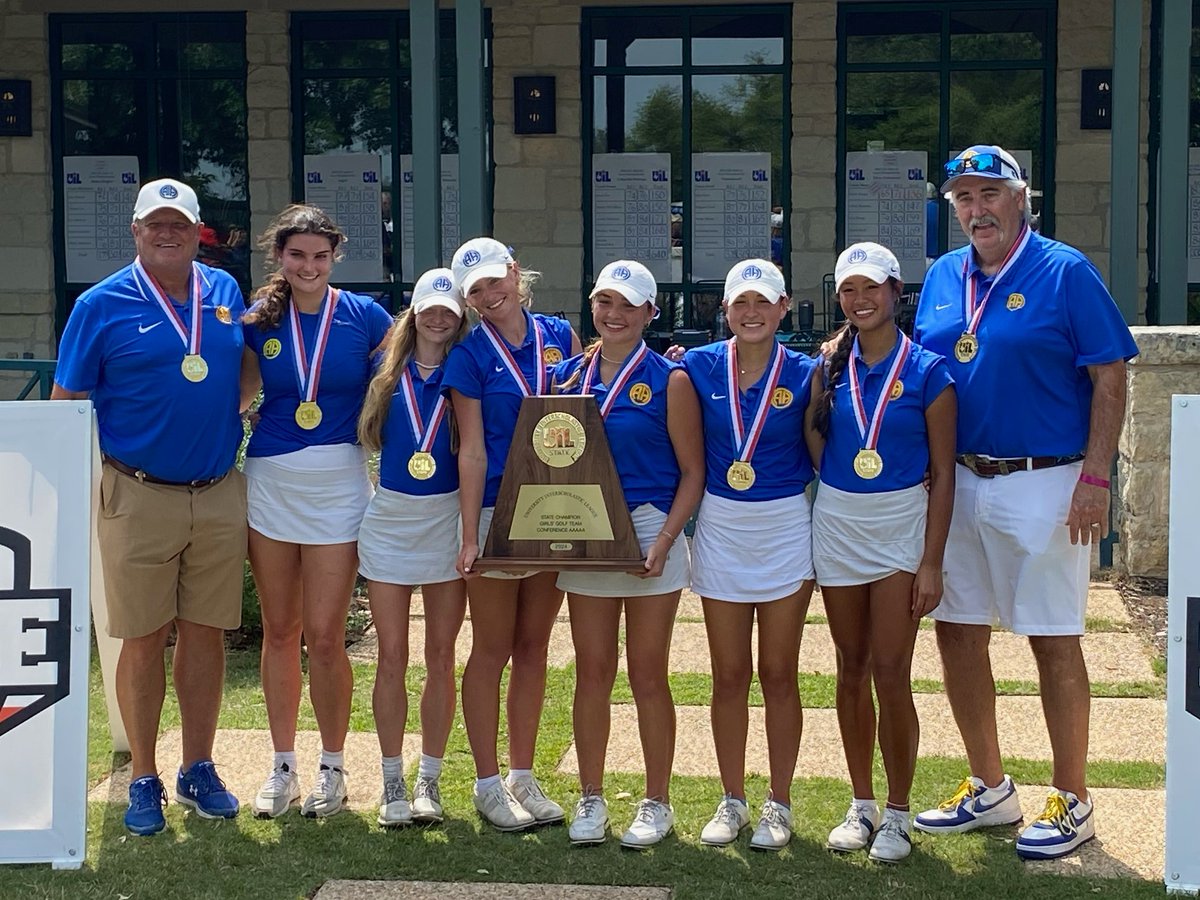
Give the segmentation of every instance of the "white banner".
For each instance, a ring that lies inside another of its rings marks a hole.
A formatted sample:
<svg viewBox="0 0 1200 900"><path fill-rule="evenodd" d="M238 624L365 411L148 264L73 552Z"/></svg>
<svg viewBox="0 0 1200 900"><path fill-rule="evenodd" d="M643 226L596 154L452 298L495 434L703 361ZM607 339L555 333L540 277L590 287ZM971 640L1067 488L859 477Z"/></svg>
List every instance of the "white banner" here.
<svg viewBox="0 0 1200 900"><path fill-rule="evenodd" d="M63 158L64 186L64 221L66 278L68 282L92 285L128 264L136 252L131 230L132 215L139 187L139 159L132 156L72 156Z"/></svg>
<svg viewBox="0 0 1200 900"><path fill-rule="evenodd" d="M1200 889L1200 855L1195 851L1200 830L1200 556L1195 552L1200 531L1200 470L1195 463L1195 450L1200 444L1200 395L1180 396L1172 397L1171 466L1170 472L1167 688L1165 881L1169 892L1196 894Z"/></svg>
<svg viewBox="0 0 1200 900"><path fill-rule="evenodd" d="M90 580L94 415L90 401L32 402L0 402L0 772L7 773L0 795L0 863L51 862L55 868L78 868L85 855L86 822Z"/></svg>
<svg viewBox="0 0 1200 900"><path fill-rule="evenodd" d="M339 282L377 282L383 280L383 234L381 162L379 154L361 153L331 153L304 156L305 182L305 202L325 210L347 237L334 277Z"/></svg>
<svg viewBox="0 0 1200 900"><path fill-rule="evenodd" d="M734 263L749 258L770 259L771 176L771 157L765 152L742 153L692 153L691 205L687 212L691 217L691 280L723 280Z"/></svg>

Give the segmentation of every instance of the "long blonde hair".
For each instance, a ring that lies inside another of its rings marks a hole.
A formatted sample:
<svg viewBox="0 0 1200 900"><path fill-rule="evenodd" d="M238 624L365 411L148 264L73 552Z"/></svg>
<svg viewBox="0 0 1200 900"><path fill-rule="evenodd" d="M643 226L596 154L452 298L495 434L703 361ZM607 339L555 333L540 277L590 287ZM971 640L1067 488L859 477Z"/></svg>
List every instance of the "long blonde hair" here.
<svg viewBox="0 0 1200 900"><path fill-rule="evenodd" d="M357 428L358 441L369 451L379 451L382 445L382 430L388 416L392 398L403 372L415 352L417 334L416 315L410 305L399 317L392 329L378 369L369 384ZM466 335L470 325L464 315L454 335L444 346L445 354ZM451 418L452 445L456 443L454 423Z"/></svg>

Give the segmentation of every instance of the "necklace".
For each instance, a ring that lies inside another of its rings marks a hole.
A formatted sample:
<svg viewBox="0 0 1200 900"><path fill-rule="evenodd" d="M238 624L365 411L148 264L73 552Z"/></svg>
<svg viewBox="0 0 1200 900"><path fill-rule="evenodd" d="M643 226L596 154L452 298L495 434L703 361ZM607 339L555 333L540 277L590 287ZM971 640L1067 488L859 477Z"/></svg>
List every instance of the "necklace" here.
<svg viewBox="0 0 1200 900"><path fill-rule="evenodd" d="M601 359L605 362L615 365L621 365L623 362L623 360L615 360L608 357L601 353Z"/></svg>
<svg viewBox="0 0 1200 900"><path fill-rule="evenodd" d="M440 365L440 363L430 365L422 363L414 358L413 361L417 367L423 369L428 370L432 370L437 369Z"/></svg>

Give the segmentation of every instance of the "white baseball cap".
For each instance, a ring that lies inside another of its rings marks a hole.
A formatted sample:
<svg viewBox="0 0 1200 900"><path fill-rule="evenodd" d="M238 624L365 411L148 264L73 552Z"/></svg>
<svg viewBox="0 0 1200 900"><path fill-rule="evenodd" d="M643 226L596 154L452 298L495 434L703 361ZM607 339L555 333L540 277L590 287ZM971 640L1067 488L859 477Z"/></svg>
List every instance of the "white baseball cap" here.
<svg viewBox="0 0 1200 900"><path fill-rule="evenodd" d="M411 305L414 315L434 306L443 306L453 311L461 318L464 313L464 306L461 296L455 287L453 272L446 268L434 268L423 273L416 282L412 292Z"/></svg>
<svg viewBox="0 0 1200 900"><path fill-rule="evenodd" d="M880 244L871 242L860 242L847 247L840 255L835 266L835 290L839 290L843 282L849 277L857 275L865 276L877 284L883 284L890 278L902 280L900 267L897 259L890 249Z"/></svg>
<svg viewBox="0 0 1200 900"><path fill-rule="evenodd" d="M945 178L939 190L942 195L950 192L956 179L963 176L973 176L996 179L1009 179L1020 182L1024 182L1019 163L1010 153L997 145L981 145L972 146L961 152L945 165L943 170Z"/></svg>
<svg viewBox="0 0 1200 900"><path fill-rule="evenodd" d="M194 190L182 182L167 177L146 183L140 190L134 207L133 220L138 221L157 210L167 208L178 210L192 223L200 222L200 212L198 198Z"/></svg>
<svg viewBox="0 0 1200 900"><path fill-rule="evenodd" d="M730 269L726 278L723 299L730 303L744 292L756 291L772 303L777 303L786 293L786 285L782 273L775 264L767 260L754 258L740 261Z"/></svg>
<svg viewBox="0 0 1200 900"><path fill-rule="evenodd" d="M461 245L454 254L451 265L454 281L462 296L466 297L472 285L481 278L502 278L507 275L508 267L515 262L510 251L504 244L492 238L486 237L479 237L469 240Z"/></svg>
<svg viewBox="0 0 1200 900"><path fill-rule="evenodd" d="M647 303L656 306L657 283L654 277L644 264L631 260L617 260L606 264L601 271L590 294L589 299L604 290L613 290L624 296L633 306L641 306Z"/></svg>

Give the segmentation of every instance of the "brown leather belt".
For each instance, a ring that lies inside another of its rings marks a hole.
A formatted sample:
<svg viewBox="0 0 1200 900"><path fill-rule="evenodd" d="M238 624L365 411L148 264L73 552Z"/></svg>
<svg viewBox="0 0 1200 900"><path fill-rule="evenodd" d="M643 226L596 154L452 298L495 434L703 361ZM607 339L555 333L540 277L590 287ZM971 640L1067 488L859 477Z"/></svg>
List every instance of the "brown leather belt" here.
<svg viewBox="0 0 1200 900"><path fill-rule="evenodd" d="M956 461L980 477L989 478L1011 474L1015 472L1038 470L1071 464L1085 459L1083 453L1066 456L1056 456L1009 458L994 458L980 454L961 454L956 457Z"/></svg>
<svg viewBox="0 0 1200 900"><path fill-rule="evenodd" d="M180 482L161 479L119 461L109 456L105 456L103 461L120 473L133 477L142 482L160 485L194 488L200 488L212 485L222 480L228 473L211 478Z"/></svg>

